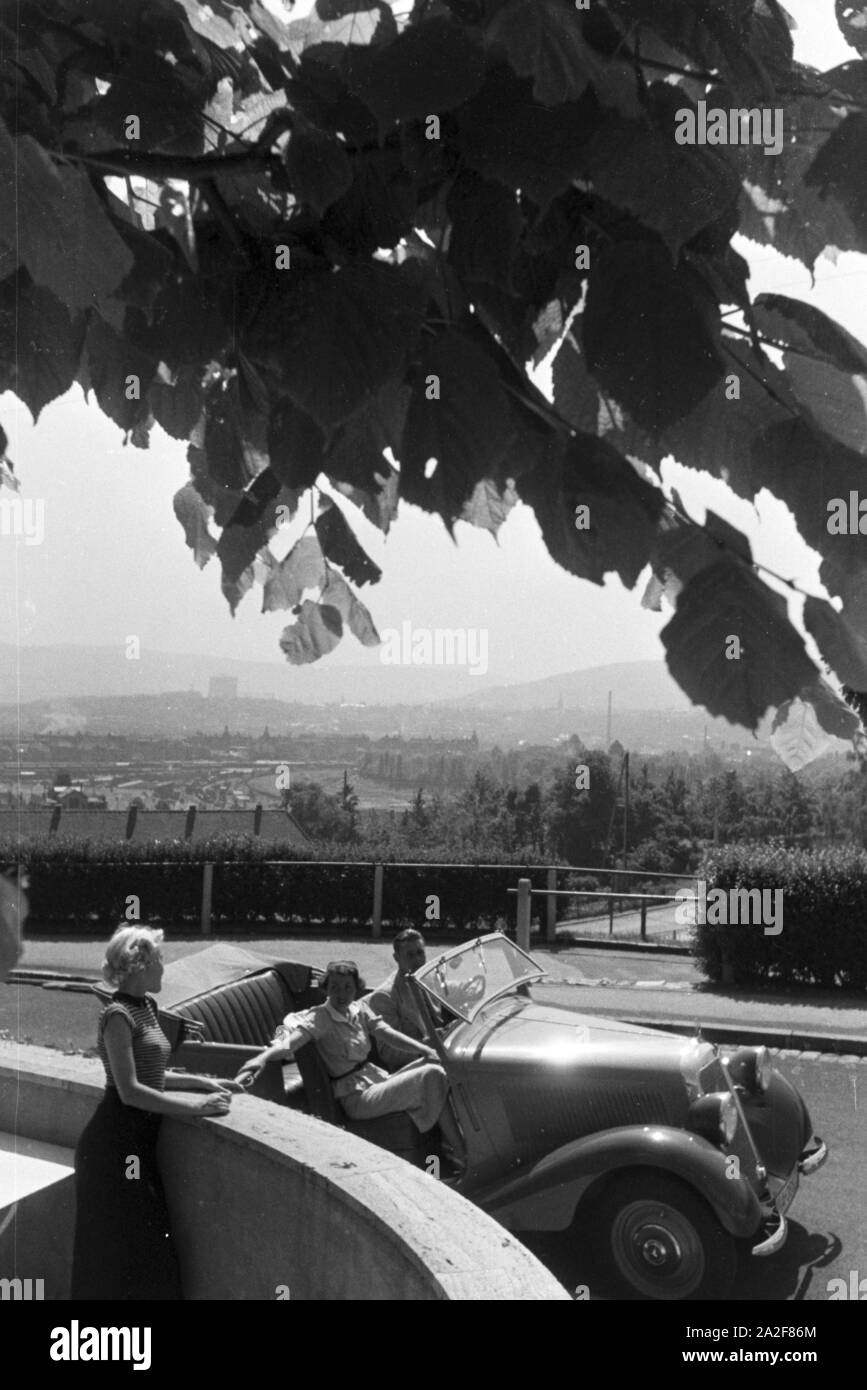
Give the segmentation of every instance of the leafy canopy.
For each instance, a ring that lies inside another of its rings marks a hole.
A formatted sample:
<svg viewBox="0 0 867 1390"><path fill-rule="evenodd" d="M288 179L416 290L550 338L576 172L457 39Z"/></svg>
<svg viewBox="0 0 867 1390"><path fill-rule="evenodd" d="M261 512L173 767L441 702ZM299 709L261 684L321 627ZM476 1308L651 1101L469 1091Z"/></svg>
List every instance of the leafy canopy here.
<svg viewBox="0 0 867 1390"><path fill-rule="evenodd" d="M775 706L782 747L805 756L798 728L854 736L859 723L812 662L779 594L765 582L744 538L712 516L699 528L659 486L664 457L716 474L747 499L766 486L786 503L822 562L822 581L843 607L811 598L806 620L828 670L854 691L867 691L867 550L860 536L828 531L828 502L859 488L867 449L867 349L816 309L781 295L749 296L747 264L731 245L737 232L812 267L823 252L867 251L867 4L835 4L854 59L826 74L794 62L790 19L776 0L523 0L318 0L310 16L292 21L259 0L24 0L0 14L0 170L13 196L0 200L0 389L12 389L35 415L77 380L136 447L146 448L153 423L187 444L191 477L174 506L199 566L216 556L231 609L258 583L264 610L292 610L280 643L290 662L313 662L350 632L370 646L379 636L355 590L381 575L352 534L355 508L387 532L403 498L453 524L462 519L496 532L518 497L535 509L547 547L562 567L597 584L613 571L630 587L652 565L647 606L676 605L663 637L671 671L695 702L752 728ZM771 157L758 144L678 144L678 112L708 108L783 111L783 149ZM323 477L341 502L320 493L319 519L280 563L268 543ZM553 359L553 403L537 390L529 372L548 355ZM738 661L724 654L730 634L742 640ZM589 528L574 525L577 507L589 507Z"/></svg>

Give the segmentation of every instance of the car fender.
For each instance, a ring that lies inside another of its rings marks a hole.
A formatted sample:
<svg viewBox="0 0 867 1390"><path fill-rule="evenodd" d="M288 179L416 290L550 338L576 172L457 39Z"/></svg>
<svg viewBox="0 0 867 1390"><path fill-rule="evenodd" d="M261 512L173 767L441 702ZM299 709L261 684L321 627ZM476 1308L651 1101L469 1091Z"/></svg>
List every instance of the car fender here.
<svg viewBox="0 0 867 1390"><path fill-rule="evenodd" d="M503 1224L516 1230L562 1230L571 1224L577 1206L587 1189L600 1176L631 1168L655 1169L683 1180L708 1202L724 1229L739 1239L753 1235L763 1219L758 1199L745 1177L727 1177L726 1155L702 1137L683 1130L661 1126L626 1126L599 1132L560 1147L525 1172L484 1193L468 1194Z"/></svg>

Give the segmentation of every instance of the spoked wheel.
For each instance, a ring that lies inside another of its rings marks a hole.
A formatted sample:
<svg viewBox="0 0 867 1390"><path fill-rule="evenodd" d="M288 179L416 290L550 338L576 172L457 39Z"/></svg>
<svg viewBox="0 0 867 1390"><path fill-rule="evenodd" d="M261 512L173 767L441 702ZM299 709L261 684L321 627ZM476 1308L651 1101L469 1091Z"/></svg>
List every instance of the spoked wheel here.
<svg viewBox="0 0 867 1390"><path fill-rule="evenodd" d="M594 1212L594 1254L598 1254L615 1297L674 1301L686 1299L719 1299L727 1297L734 1280L737 1261L735 1240L723 1229L706 1203L687 1184L663 1176L643 1175L639 1177L618 1177L603 1194Z"/></svg>

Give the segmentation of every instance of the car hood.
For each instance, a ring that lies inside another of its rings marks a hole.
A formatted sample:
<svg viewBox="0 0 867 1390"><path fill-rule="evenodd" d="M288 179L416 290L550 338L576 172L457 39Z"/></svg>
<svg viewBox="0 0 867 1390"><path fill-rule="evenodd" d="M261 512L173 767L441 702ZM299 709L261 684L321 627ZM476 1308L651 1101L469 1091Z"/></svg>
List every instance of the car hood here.
<svg viewBox="0 0 867 1390"><path fill-rule="evenodd" d="M470 1024L461 1025L449 1039L449 1052L456 1062L513 1068L527 1066L550 1068L628 1066L630 1070L681 1071L685 1058L690 1057L693 1067L702 1065L715 1054L712 1046L657 1030L579 1012L565 1007L511 997L495 1002Z"/></svg>

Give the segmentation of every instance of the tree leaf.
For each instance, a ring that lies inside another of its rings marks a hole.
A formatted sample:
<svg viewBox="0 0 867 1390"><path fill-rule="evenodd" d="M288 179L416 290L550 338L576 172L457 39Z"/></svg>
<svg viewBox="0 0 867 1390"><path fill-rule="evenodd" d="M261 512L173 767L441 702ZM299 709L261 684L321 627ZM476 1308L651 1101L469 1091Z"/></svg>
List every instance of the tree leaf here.
<svg viewBox="0 0 867 1390"><path fill-rule="evenodd" d="M649 597L654 601L664 596L673 607L685 586L701 571L718 563L727 554L738 557L748 564L752 562L751 548L745 536L712 511L708 509L704 526L686 524L677 514L663 514L651 561L657 583L649 589ZM656 602L656 611L660 611L662 605Z"/></svg>
<svg viewBox="0 0 867 1390"><path fill-rule="evenodd" d="M657 434L685 416L718 384L724 372L719 339L718 306L712 301L699 276L688 268L674 267L661 244L628 241L618 243L605 250L594 260L582 324L583 347L589 371L641 427ZM632 326L627 337L622 330L626 322Z"/></svg>
<svg viewBox="0 0 867 1390"><path fill-rule="evenodd" d="M462 279L509 286L512 263L516 253L522 225L522 220L516 195L501 185L489 182L468 171L458 175L449 193L447 207L452 220L452 230L448 253L450 261Z"/></svg>
<svg viewBox="0 0 867 1390"><path fill-rule="evenodd" d="M339 611L330 605L320 605L307 599L300 607L297 622L284 628L279 641L279 645L290 663L297 665L308 664L331 652L338 644L342 635L342 621Z"/></svg>
<svg viewBox="0 0 867 1390"><path fill-rule="evenodd" d="M175 494L173 501L175 515L183 527L187 544L192 550L196 564L201 569L217 551L217 541L209 531L208 524L213 514L213 509L206 505L198 491L191 484L187 484Z"/></svg>
<svg viewBox="0 0 867 1390"><path fill-rule="evenodd" d="M280 563L271 558L268 563L268 575L264 585L262 612L292 608L301 603L303 592L308 589L322 590L327 581L328 570L318 538L306 534L300 538Z"/></svg>
<svg viewBox="0 0 867 1390"><path fill-rule="evenodd" d="M481 478L497 476L501 462L513 442L507 399L494 361L481 347L453 327L428 340L412 379L413 389L400 452L402 498L441 515L447 524L459 516ZM432 476L425 476L429 460L437 460Z"/></svg>
<svg viewBox="0 0 867 1390"><path fill-rule="evenodd" d="M375 264L304 276L293 294L275 305L273 314L259 329L259 340L248 347L250 358L263 361L279 373L284 391L326 431L350 417L373 391L400 372L421 324L423 304L419 288L393 267Z"/></svg>
<svg viewBox="0 0 867 1390"><path fill-rule="evenodd" d="M664 502L663 494L643 481L633 467L605 442L584 434L571 442L559 457L517 481L521 499L533 507L550 554L565 570L601 585L607 573L616 572L627 587L632 587L650 558L656 537L656 527ZM576 512L579 505L589 509L589 517ZM577 521L589 521L589 525L578 528Z"/></svg>
<svg viewBox="0 0 867 1390"><path fill-rule="evenodd" d="M839 127L841 118L826 101L811 95L786 101L784 119L786 138L781 155L766 158L762 149L747 146L738 151L738 160L744 170L744 196L741 207L741 233L763 245L772 245L782 254L797 258L811 270L826 247L842 251L864 249L865 243L844 203L830 191L823 193L805 183L805 178L825 144L829 131Z"/></svg>
<svg viewBox="0 0 867 1390"><path fill-rule="evenodd" d="M332 238L355 256L371 255L379 248L393 248L410 233L417 213L416 192L411 175L398 150L386 148L355 151L352 157L352 181L346 192L328 208L322 222L323 234Z"/></svg>
<svg viewBox="0 0 867 1390"><path fill-rule="evenodd" d="M115 291L133 266L133 255L113 226L84 173L66 164L55 164L29 133L12 138L5 124L0 119L0 186L15 190L15 198L0 198L0 243L11 249L37 285L49 290L72 310L86 307Z"/></svg>
<svg viewBox="0 0 867 1390"><path fill-rule="evenodd" d="M508 187L525 192L542 208L569 187L580 172L582 147L587 131L587 116L580 103L572 101L550 109L533 101L531 81L517 78L511 68L504 65L489 71L482 89L460 108L456 116L464 163L486 178L497 180Z"/></svg>
<svg viewBox="0 0 867 1390"><path fill-rule="evenodd" d="M102 411L125 431L131 431L149 415L148 393L158 364L118 334L95 313L90 313L85 343L89 380Z"/></svg>
<svg viewBox="0 0 867 1390"><path fill-rule="evenodd" d="M222 566L222 588L234 613L240 598L253 584L253 565L281 524L295 513L298 495L280 485L279 479L267 468L254 481L246 492L238 494L231 490L223 490L227 494L220 504L219 493L215 504L216 520L224 526L216 549ZM270 565L267 556L263 564Z"/></svg>
<svg viewBox="0 0 867 1390"><path fill-rule="evenodd" d="M356 596L342 577L336 570L327 566L327 582L320 596L320 603L336 609L351 632L361 644L370 647L379 645L380 638L369 612Z"/></svg>
<svg viewBox="0 0 867 1390"><path fill-rule="evenodd" d="M804 606L804 623L807 630L815 640L823 657L839 680L857 691L867 691L867 637L852 626L844 613L840 613L825 600L809 596Z"/></svg>
<svg viewBox="0 0 867 1390"><path fill-rule="evenodd" d="M725 355L725 381L720 383L699 402L688 415L664 430L661 445L685 466L707 472L722 479L740 496L752 500L762 485L761 470L754 466L752 451L755 440L775 425L787 425L797 413L797 404L785 376L760 349L754 349L748 341L724 334L722 339ZM733 399L728 388L730 377L736 378L738 395Z"/></svg>
<svg viewBox="0 0 867 1390"><path fill-rule="evenodd" d="M760 295L753 306L753 321L762 335L780 345L785 344L784 365L793 393L823 429L849 447L867 454L867 349L856 339L814 307L781 295Z"/></svg>
<svg viewBox="0 0 867 1390"><path fill-rule="evenodd" d="M378 582L382 572L370 559L359 544L339 508L323 499L326 504L315 521L315 528L324 555L342 568L352 581L359 585Z"/></svg>
<svg viewBox="0 0 867 1390"><path fill-rule="evenodd" d="M351 87L377 118L383 131L395 122L422 119L428 115L450 111L478 92L483 82L485 67L482 50L464 29L447 19L433 18L418 27L408 27L391 43L355 56L350 77Z"/></svg>
<svg viewBox="0 0 867 1390"><path fill-rule="evenodd" d="M560 0L509 0L495 13L485 32L486 47L504 50L513 68L520 76L534 78L533 96L547 106L554 106L580 97L595 74L602 66L601 60L585 42L578 13Z"/></svg>
<svg viewBox="0 0 867 1390"><path fill-rule="evenodd" d="M209 0L208 5L203 5L197 0L175 0L185 11L188 23L195 32L222 49L242 49L244 45L243 31L240 24L233 22L235 17L242 18L241 12L234 6L223 3L223 0Z"/></svg>
<svg viewBox="0 0 867 1390"><path fill-rule="evenodd" d="M179 154L200 154L204 148L202 106L212 93L211 84L198 73L194 76L189 68L176 63L172 64L156 52L138 49L116 65L109 90L94 102L87 115L109 134L115 147L122 147L127 143L126 122L131 113L140 121L140 140L149 151L160 149Z"/></svg>
<svg viewBox="0 0 867 1390"><path fill-rule="evenodd" d="M804 540L823 556L820 577L828 592L843 598L845 614L854 628L867 630L867 547L858 529L848 530L848 512L851 492L857 495L864 478L864 457L836 441L804 419L793 419L767 430L753 442L753 464L764 485L789 506ZM847 531L840 535L828 529L833 514L831 505L835 500L845 505L847 516Z"/></svg>
<svg viewBox="0 0 867 1390"><path fill-rule="evenodd" d="M488 530L495 537L518 500L518 496L513 487L507 483L502 489L492 480L486 478L477 484L470 499L466 502L459 519L477 527Z"/></svg>
<svg viewBox="0 0 867 1390"><path fill-rule="evenodd" d="M84 316L72 317L67 308L48 290L33 284L26 272L21 271L0 281L0 391L11 390L26 404L35 421L47 403L65 394L75 379L80 360L85 328Z"/></svg>
<svg viewBox="0 0 867 1390"><path fill-rule="evenodd" d="M675 613L661 633L670 672L690 698L713 714L755 730L766 711L792 698L817 675L800 637L789 621L785 601L761 582L752 571L735 559L725 558L693 575L679 596ZM730 639L738 639L740 657L726 655L735 651Z"/></svg>
<svg viewBox="0 0 867 1390"><path fill-rule="evenodd" d="M835 8L838 25L847 43L856 49L862 57L867 57L867 3L854 3L850 0L835 0Z"/></svg>
<svg viewBox="0 0 867 1390"><path fill-rule="evenodd" d="M148 395L150 407L155 419L172 438L183 440L188 439L202 412L204 401L204 395L198 370L190 365L180 368L173 381L156 380L152 382Z"/></svg>
<svg viewBox="0 0 867 1390"><path fill-rule="evenodd" d="M833 747L833 740L821 727L813 704L808 700L797 697L786 702L778 709L773 722L770 738L771 745L790 771L796 773ZM852 716L855 726L859 722Z"/></svg>
<svg viewBox="0 0 867 1390"><path fill-rule="evenodd" d="M599 387L587 370L586 359L572 331L570 331L554 358L552 366L552 380L554 401L560 415L576 429L586 433L596 433L599 425L600 404Z"/></svg>
<svg viewBox="0 0 867 1390"><path fill-rule="evenodd" d="M332 477L328 478L337 491L358 507L369 520L387 535L391 525L398 513L400 474L389 465L383 462L384 475L375 475L371 486L359 487Z"/></svg>
<svg viewBox="0 0 867 1390"><path fill-rule="evenodd" d="M268 452L272 469L285 485L294 489L302 489L312 485L325 466L325 436L315 421L286 397L276 401L271 410L268 428Z"/></svg>
<svg viewBox="0 0 867 1390"><path fill-rule="evenodd" d="M791 354L793 358L799 353L822 359L848 375L867 374L867 348L857 339L816 307L805 302L779 294L761 294L755 300L753 306L753 319L760 333Z"/></svg>
<svg viewBox="0 0 867 1390"><path fill-rule="evenodd" d="M683 246L703 230L736 208L741 186L735 166L712 147L678 145L674 138L676 112L684 109L683 93L658 82L650 88L649 95L655 123L625 120L612 115L593 132L586 143L581 160L582 177L590 180L595 194L633 214L640 222L658 232L669 248L675 263Z"/></svg>
<svg viewBox="0 0 867 1390"><path fill-rule="evenodd" d="M287 176L297 203L308 205L320 215L347 192L353 181L353 172L350 160L339 141L298 116L285 156Z"/></svg>
<svg viewBox="0 0 867 1390"><path fill-rule="evenodd" d="M805 175L806 187L817 187L823 200L832 197L840 204L851 219L859 239L858 249L863 250L867 244L867 172L865 168L865 155L867 151L867 114L853 111L828 138Z"/></svg>

